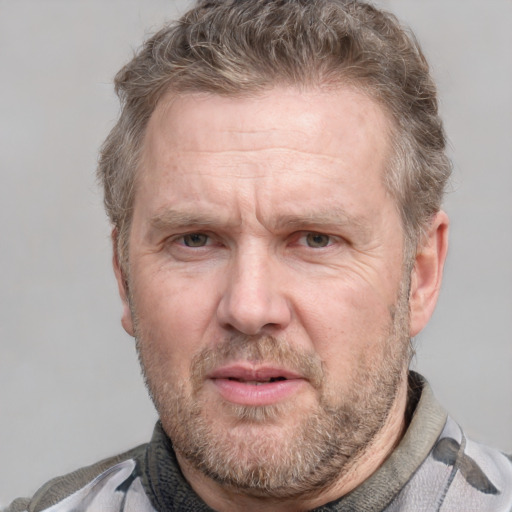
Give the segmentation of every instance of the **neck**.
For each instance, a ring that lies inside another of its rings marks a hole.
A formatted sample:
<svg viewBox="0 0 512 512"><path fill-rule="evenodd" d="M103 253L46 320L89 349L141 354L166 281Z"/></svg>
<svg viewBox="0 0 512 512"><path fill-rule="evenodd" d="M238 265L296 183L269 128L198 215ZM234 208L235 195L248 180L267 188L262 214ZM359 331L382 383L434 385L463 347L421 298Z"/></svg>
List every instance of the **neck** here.
<svg viewBox="0 0 512 512"><path fill-rule="evenodd" d="M349 493L368 478L381 466L401 440L406 429L407 383L407 377L405 376L386 421L381 429L364 451L345 468L340 478L328 487L308 496L303 495L299 497L282 500L277 500L251 496L235 489L223 487L192 466L178 452L176 455L182 472L196 493L211 507L220 512L259 512L268 510L275 512L300 512L310 510L340 498Z"/></svg>

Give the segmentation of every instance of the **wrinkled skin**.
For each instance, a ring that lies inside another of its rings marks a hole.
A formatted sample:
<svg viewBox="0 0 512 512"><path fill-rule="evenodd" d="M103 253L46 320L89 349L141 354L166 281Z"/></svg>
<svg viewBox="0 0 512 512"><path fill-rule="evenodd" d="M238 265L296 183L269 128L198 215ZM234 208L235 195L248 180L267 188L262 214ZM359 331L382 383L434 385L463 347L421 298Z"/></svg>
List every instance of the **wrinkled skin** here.
<svg viewBox="0 0 512 512"><path fill-rule="evenodd" d="M329 91L276 89L252 98L228 98L204 94L165 97L157 106L147 129L140 173L138 177L129 246L128 269L114 261L124 306L123 325L130 334L136 335L145 377L166 431L172 439L184 474L202 498L217 510L261 510L264 502L273 510L306 510L346 493L375 470L398 442L404 427L409 337L415 335L429 318L436 301L446 249L447 218L441 211L436 217L415 260L405 265L403 230L398 210L382 179L389 156L389 119L377 104L357 91L344 88ZM285 375L286 381L268 383L268 375ZM236 384L228 373L236 373Z"/></svg>

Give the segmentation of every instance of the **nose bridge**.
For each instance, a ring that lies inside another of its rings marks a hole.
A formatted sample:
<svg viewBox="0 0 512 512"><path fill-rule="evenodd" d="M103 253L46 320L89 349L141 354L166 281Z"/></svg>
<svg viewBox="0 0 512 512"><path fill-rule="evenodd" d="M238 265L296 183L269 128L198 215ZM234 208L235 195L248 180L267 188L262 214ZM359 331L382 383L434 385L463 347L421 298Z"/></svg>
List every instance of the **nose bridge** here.
<svg viewBox="0 0 512 512"><path fill-rule="evenodd" d="M279 276L279 263L276 256L262 239L252 239L240 245L234 253L228 274L225 290L219 304L218 317L224 328L233 329L248 335L254 335L266 330L276 330L284 328L289 322L291 315L286 297L281 288Z"/></svg>

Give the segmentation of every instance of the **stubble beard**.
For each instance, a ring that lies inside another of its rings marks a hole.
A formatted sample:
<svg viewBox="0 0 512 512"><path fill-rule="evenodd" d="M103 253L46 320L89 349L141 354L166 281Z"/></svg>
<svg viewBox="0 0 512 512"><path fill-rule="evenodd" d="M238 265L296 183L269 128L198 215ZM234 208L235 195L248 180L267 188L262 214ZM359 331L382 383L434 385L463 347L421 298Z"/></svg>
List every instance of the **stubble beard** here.
<svg viewBox="0 0 512 512"><path fill-rule="evenodd" d="M177 454L193 467L223 486L250 496L271 499L285 499L314 494L331 486L346 473L371 444L387 420L403 382L410 358L408 292L403 288L391 315L390 323L380 342L382 352L377 360L371 360L362 353L349 390L336 394L325 388L326 374L317 355L302 352L284 341L270 336L254 337L237 335L212 348L207 348L195 356L191 364L191 383L177 383L155 370L160 364L152 359L143 337L137 336L137 347L147 386L165 431L170 438ZM204 376L211 370L231 360L241 360L282 365L305 376L319 396L314 408L307 409L295 422L285 421L290 413L297 419L297 404L283 403L256 407L222 403L208 404L202 395Z"/></svg>

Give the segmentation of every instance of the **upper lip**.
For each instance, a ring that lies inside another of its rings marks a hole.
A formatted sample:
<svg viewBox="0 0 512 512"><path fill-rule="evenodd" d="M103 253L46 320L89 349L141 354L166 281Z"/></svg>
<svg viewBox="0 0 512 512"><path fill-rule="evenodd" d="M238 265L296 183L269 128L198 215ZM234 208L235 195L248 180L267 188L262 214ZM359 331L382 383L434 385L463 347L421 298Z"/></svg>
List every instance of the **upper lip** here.
<svg viewBox="0 0 512 512"><path fill-rule="evenodd" d="M234 379L244 381L267 381L271 379L283 378L288 380L291 379L300 379L305 377L293 371L275 366L268 365L252 366L241 364L232 364L217 368L207 375L208 378L213 379Z"/></svg>

